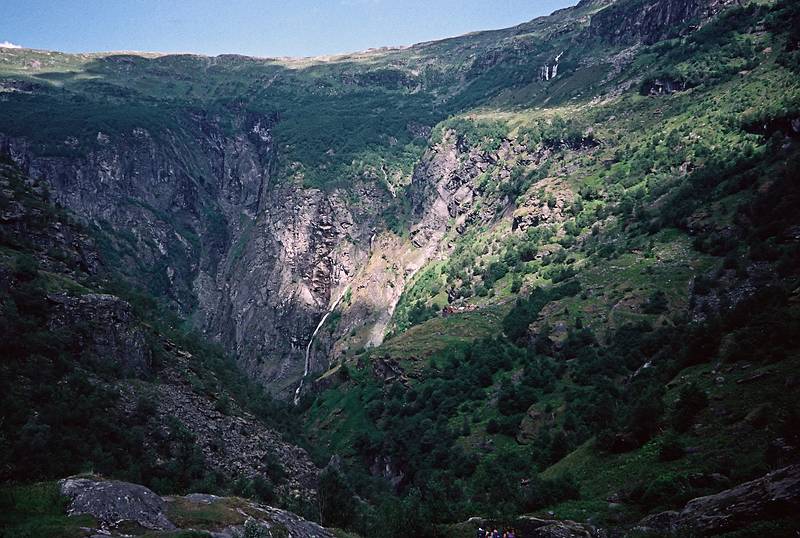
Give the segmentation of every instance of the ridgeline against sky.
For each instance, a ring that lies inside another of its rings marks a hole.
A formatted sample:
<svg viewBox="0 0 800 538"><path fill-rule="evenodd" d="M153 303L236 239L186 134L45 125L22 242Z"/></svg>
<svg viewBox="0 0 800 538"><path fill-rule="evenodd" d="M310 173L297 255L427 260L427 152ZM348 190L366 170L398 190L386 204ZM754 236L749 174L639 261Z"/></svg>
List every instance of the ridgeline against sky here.
<svg viewBox="0 0 800 538"><path fill-rule="evenodd" d="M132 2L34 0L16 1L3 1L0 23L0 40L30 48L77 52L115 51L126 50L157 52L187 52L211 55L233 53L265 57L326 55L350 52L385 46L400 46L458 35L478 30L508 27L572 4L574 0L494 0L490 2L481 0L300 0L289 2L278 0L233 0L225 3L212 0L180 1L138 0Z"/></svg>

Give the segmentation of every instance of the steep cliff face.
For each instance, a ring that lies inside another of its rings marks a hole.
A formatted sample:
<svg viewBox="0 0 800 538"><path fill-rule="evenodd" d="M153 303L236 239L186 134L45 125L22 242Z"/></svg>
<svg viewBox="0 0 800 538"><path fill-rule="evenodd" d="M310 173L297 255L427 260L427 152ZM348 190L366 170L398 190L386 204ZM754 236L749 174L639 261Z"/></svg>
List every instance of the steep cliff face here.
<svg viewBox="0 0 800 538"><path fill-rule="evenodd" d="M1 137L0 144L29 174L49 184L55 200L108 232L122 271L155 293L169 296L184 314L194 314L198 326L237 354L248 372L280 392L294 384L303 370L303 351L317 321L364 259L375 222L375 205L388 193L367 182L350 192L307 190L295 184L271 185L272 118L244 114L236 117L236 131L224 130L215 118L195 113L187 121L188 133L167 131L153 134L141 129L113 137L98 131L96 142L79 156L42 156L24 139Z"/></svg>
<svg viewBox="0 0 800 538"><path fill-rule="evenodd" d="M661 40L677 36L689 30L688 25L693 22L701 22L732 2L728 0L634 0L615 3L593 15L588 32L590 36L597 37L615 44L633 44L638 43L651 44Z"/></svg>
<svg viewBox="0 0 800 538"><path fill-rule="evenodd" d="M76 270L89 275L96 275L101 266L101 260L96 245L87 230L65 215L60 219L50 219L40 206L41 200L50 195L43 184L26 184L26 179L9 163L0 163L0 240L9 245L24 245L36 252L41 265L47 270L74 275Z"/></svg>
<svg viewBox="0 0 800 538"><path fill-rule="evenodd" d="M672 534L689 533L697 533L701 535L716 535L740 529L760 520L777 520L783 517L796 515L800 506L800 466L792 465L774 471L762 477L712 495L693 499L680 510L657 513L647 517L640 522L637 530L654 533Z"/></svg>
<svg viewBox="0 0 800 538"><path fill-rule="evenodd" d="M122 267L136 268L128 274L155 293L168 295L184 314L192 314L198 327L237 355L247 373L284 396L292 392L303 373L306 347L319 320L367 262L371 238L378 227L381 209L389 204L390 194L374 181L362 181L345 189L326 191L304 188L295 182L271 183L272 154L271 118L243 115L237 119L237 131L226 133L212 117L192 115L190 136L170 131L152 134L141 129L115 138L98 132L97 143L81 157L42 157L26 140L3 137L0 144L30 174L49 184L55 200L108 231ZM370 313L384 312L392 299L369 303ZM311 370L326 369L328 360L311 363ZM371 340L380 342L380 330ZM381 282L369 288L380 289Z"/></svg>
<svg viewBox="0 0 800 538"><path fill-rule="evenodd" d="M239 129L228 137L215 118L197 112L184 118L183 130L152 132L142 128L111 134L98 130L94 141L79 143L77 137L63 141L63 155L44 154L28 140L0 135L0 149L9 154L31 176L47 182L55 200L87 220L116 233L115 249L121 260L120 267L136 268L128 273L152 291L171 298L184 313L191 312L196 302L191 283L199 272L215 272L220 259L247 215L255 215L268 180L271 140L268 129L270 119L234 113L233 118Z"/></svg>
<svg viewBox="0 0 800 538"><path fill-rule="evenodd" d="M304 370L305 352L314 330L321 318L345 292L366 262L371 238L376 225L373 204L380 205L386 193L374 185L365 183L353 188L355 192L306 190L293 185L280 185L265 193L262 212L249 225L224 257L216 274L201 272L195 283L201 306L201 324L210 335L237 353L247 371L285 397L293 392ZM312 357L311 371L327 368L327 360Z"/></svg>

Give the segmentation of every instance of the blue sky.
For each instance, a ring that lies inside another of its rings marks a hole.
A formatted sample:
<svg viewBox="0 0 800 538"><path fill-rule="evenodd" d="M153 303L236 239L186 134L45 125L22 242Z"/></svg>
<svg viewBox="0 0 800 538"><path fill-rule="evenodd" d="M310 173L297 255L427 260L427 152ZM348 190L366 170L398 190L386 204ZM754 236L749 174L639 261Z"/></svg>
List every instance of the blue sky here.
<svg viewBox="0 0 800 538"><path fill-rule="evenodd" d="M471 31L511 26L577 2L570 0L223 0L0 0L0 43L5 41L27 47L72 52L123 50L170 52L193 52L206 54L237 53L260 56L302 56L341 53L388 45L402 45L462 34Z"/></svg>

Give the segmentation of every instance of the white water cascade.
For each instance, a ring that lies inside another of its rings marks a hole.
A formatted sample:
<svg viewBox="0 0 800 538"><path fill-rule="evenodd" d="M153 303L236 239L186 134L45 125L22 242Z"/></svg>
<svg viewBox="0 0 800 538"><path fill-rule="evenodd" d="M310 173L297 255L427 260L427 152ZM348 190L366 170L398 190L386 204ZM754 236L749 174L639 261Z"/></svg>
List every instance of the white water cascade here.
<svg viewBox="0 0 800 538"><path fill-rule="evenodd" d="M305 360L304 373L296 390L293 401L295 406L299 404L301 393L305 380L309 373L310 367L310 353L316 336L329 316L337 307L347 292L350 286L346 287L333 304L324 315L313 332L305 351Z"/></svg>
<svg viewBox="0 0 800 538"><path fill-rule="evenodd" d="M558 54L555 58L553 66L546 64L541 67L540 76L541 80L546 81L556 78L558 72L559 62L565 51Z"/></svg>

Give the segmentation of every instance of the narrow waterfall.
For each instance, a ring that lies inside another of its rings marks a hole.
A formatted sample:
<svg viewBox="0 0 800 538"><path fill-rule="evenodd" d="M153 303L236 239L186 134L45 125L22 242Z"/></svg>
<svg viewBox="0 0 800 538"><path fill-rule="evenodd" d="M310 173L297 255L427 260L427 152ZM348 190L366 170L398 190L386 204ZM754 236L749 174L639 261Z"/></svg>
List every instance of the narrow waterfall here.
<svg viewBox="0 0 800 538"><path fill-rule="evenodd" d="M310 367L310 354L315 338L329 316L337 307L349 289L349 285L342 292L327 312L326 312L313 332L305 350L305 358L304 373L295 392L294 399L294 405L298 405L305 380L309 373Z"/></svg>

